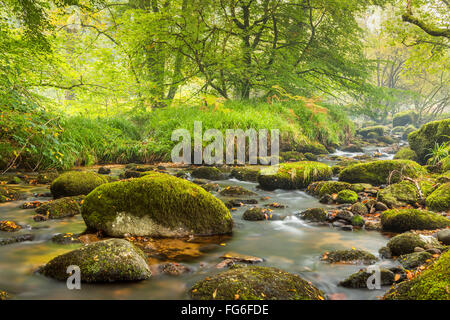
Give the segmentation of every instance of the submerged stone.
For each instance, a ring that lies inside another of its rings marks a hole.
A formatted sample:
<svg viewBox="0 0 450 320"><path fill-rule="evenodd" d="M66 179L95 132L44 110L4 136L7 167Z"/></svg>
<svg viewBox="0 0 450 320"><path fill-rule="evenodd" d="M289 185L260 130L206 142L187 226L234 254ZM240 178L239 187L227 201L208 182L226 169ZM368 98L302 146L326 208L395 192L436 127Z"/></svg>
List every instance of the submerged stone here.
<svg viewBox="0 0 450 320"><path fill-rule="evenodd" d="M59 256L49 262L39 270L40 274L59 280L64 281L68 279L67 268L70 266L79 266L81 273L81 281L88 283L105 282L128 281L136 281L150 279L151 273L146 258L142 251L126 240L116 239L111 239L90 244L78 249Z"/></svg>
<svg viewBox="0 0 450 320"><path fill-rule="evenodd" d="M297 275L286 272L275 268L250 266L252 267L236 267L199 282L190 290L191 297L195 300L324 300L324 294L314 286Z"/></svg>

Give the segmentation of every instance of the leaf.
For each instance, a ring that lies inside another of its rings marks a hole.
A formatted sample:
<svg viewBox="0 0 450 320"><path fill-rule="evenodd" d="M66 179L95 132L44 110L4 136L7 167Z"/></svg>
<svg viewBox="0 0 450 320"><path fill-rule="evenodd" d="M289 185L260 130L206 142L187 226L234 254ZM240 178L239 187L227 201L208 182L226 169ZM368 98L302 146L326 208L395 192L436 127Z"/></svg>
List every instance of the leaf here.
<svg viewBox="0 0 450 320"><path fill-rule="evenodd" d="M395 274L394 281L396 282L400 280L401 276L400 274Z"/></svg>
<svg viewBox="0 0 450 320"><path fill-rule="evenodd" d="M217 288L216 288L212 295L213 299L215 299L217 294Z"/></svg>

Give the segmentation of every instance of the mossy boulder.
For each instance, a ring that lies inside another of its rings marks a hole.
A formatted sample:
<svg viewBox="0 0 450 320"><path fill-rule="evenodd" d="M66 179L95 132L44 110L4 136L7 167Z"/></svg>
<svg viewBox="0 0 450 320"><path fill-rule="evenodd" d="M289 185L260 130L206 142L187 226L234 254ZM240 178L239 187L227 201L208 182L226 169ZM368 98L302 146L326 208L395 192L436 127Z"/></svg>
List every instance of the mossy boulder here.
<svg viewBox="0 0 450 320"><path fill-rule="evenodd" d="M393 208L406 206L408 204L412 204L416 203L419 199L419 194L416 186L411 182L407 181L403 181L398 183L393 184L382 190L378 191L378 201L385 203L388 207Z"/></svg>
<svg viewBox="0 0 450 320"><path fill-rule="evenodd" d="M444 120L436 121L425 124L422 128L409 134L408 139L411 149L415 151L418 156L420 164L421 163L425 165L427 161L432 148L437 144L441 144L445 142L450 141L450 119L446 119Z"/></svg>
<svg viewBox="0 0 450 320"><path fill-rule="evenodd" d="M177 237L192 235L213 235L230 233L232 229L232 217L228 210L222 202L200 187L188 181L166 174L154 172L142 178L116 182L100 186L87 196L82 207L82 216L88 228L104 231L107 235L119 237L129 234L136 236Z"/></svg>
<svg viewBox="0 0 450 320"><path fill-rule="evenodd" d="M276 268L250 266L252 267L234 267L226 271L199 282L192 287L190 291L191 297L195 300L299 300L323 300L325 296L323 292L313 286L310 282L306 281L296 274L292 274Z"/></svg>
<svg viewBox="0 0 450 320"><path fill-rule="evenodd" d="M341 151L345 152L356 153L363 153L364 151L361 146L357 145L349 145L344 147L343 148L342 146Z"/></svg>
<svg viewBox="0 0 450 320"><path fill-rule="evenodd" d="M258 181L262 189L268 190L283 189L302 189L307 187L311 182L330 179L332 175L331 168L325 164L317 162L304 161L302 162L289 163L280 165L277 172L273 174L271 174L264 172L258 177ZM271 171L273 168L269 168Z"/></svg>
<svg viewBox="0 0 450 320"><path fill-rule="evenodd" d="M417 131L417 128L416 127L412 125L408 125L405 129L403 133L402 138L404 140L408 140L408 138L409 134L415 131Z"/></svg>
<svg viewBox="0 0 450 320"><path fill-rule="evenodd" d="M328 215L326 210L322 208L312 208L300 213L299 215L301 219L307 220L313 222L323 222L327 221Z"/></svg>
<svg viewBox="0 0 450 320"><path fill-rule="evenodd" d="M86 196L77 196L75 197L70 197L62 198L44 203L35 209L35 213L45 216L50 219L59 219L67 217L71 217L76 215L81 214L81 203Z"/></svg>
<svg viewBox="0 0 450 320"><path fill-rule="evenodd" d="M361 228L365 225L365 221L363 217L361 215L355 214L351 219L351 224L352 226Z"/></svg>
<svg viewBox="0 0 450 320"><path fill-rule="evenodd" d="M363 192L368 189L372 189L374 187L370 184L364 183L355 183L357 184L352 184L349 189L357 193Z"/></svg>
<svg viewBox="0 0 450 320"><path fill-rule="evenodd" d="M406 254L413 253L416 248L422 248L426 249L433 248L437 248L441 247L438 241L434 238L421 235L409 232L406 232L391 238L387 244L387 246L390 250L393 256L400 256Z"/></svg>
<svg viewBox="0 0 450 320"><path fill-rule="evenodd" d="M398 210L389 210L384 212L381 216L381 223L384 231L399 232L403 232L411 230L433 230L450 226L450 220L433 212L423 210L411 209L400 209Z"/></svg>
<svg viewBox="0 0 450 320"><path fill-rule="evenodd" d="M373 126L371 127L367 127L359 130L358 133L365 138L368 138L368 135L372 133L374 133L378 136L382 136L384 135L386 131L386 127L382 126Z"/></svg>
<svg viewBox="0 0 450 320"><path fill-rule="evenodd" d="M235 178L242 181L257 182L260 172L261 171L257 168L236 168L231 171L231 177Z"/></svg>
<svg viewBox="0 0 450 320"><path fill-rule="evenodd" d="M58 179L59 173L56 171L50 171L46 172L42 172L38 174L37 179L37 183L40 184L49 184L53 182L57 177Z"/></svg>
<svg viewBox="0 0 450 320"><path fill-rule="evenodd" d="M418 115L416 111L412 110L407 110L409 111L400 112L394 115L393 118L393 127L401 127L413 124L418 120Z"/></svg>
<svg viewBox="0 0 450 320"><path fill-rule="evenodd" d="M438 261L434 263L431 267L422 272L416 277L411 280L402 282L392 288L385 294L384 299L389 300L450 300L450 251L442 254Z"/></svg>
<svg viewBox="0 0 450 320"><path fill-rule="evenodd" d="M108 182L108 181L105 177L93 172L71 171L73 172L67 172L62 174L52 182L50 189L53 196L57 198L75 196L82 195L86 195L99 186Z"/></svg>
<svg viewBox="0 0 450 320"><path fill-rule="evenodd" d="M357 202L358 201L358 197L357 193L351 190L343 190L337 193L337 202L341 204L353 204Z"/></svg>
<svg viewBox="0 0 450 320"><path fill-rule="evenodd" d="M446 183L441 186L428 196L426 200L426 206L430 209L434 211L446 211L450 210L450 183Z"/></svg>
<svg viewBox="0 0 450 320"><path fill-rule="evenodd" d="M327 153L329 153L325 146L317 142L313 143L312 143L301 145L298 146L296 151L304 154L307 153L311 153L315 155L329 154Z"/></svg>
<svg viewBox="0 0 450 320"><path fill-rule="evenodd" d="M295 162L307 160L306 159L304 155L305 154L295 151L289 151L285 152L281 152L280 155L280 156L283 162Z"/></svg>
<svg viewBox="0 0 450 320"><path fill-rule="evenodd" d="M351 275L347 278L339 283L338 285L343 287L350 288L367 288L367 282L371 275L373 274L368 272L366 268ZM394 284L395 279L395 274L389 270L384 268L380 268L381 284L379 285L385 286Z"/></svg>
<svg viewBox="0 0 450 320"><path fill-rule="evenodd" d="M394 159L397 160L407 160L418 161L418 157L416 153L411 149L409 147L405 147L403 148L402 148L395 154Z"/></svg>
<svg viewBox="0 0 450 320"><path fill-rule="evenodd" d="M216 180L222 180L226 177L224 175L218 168L214 167L199 167L201 168L194 169L191 174L192 177L201 179Z"/></svg>
<svg viewBox="0 0 450 320"><path fill-rule="evenodd" d="M338 250L327 252L323 254L321 260L330 263L337 263L358 264L364 264L369 265L374 263L379 260L372 254L366 251L362 250L353 249L351 250Z"/></svg>
<svg viewBox="0 0 450 320"><path fill-rule="evenodd" d="M450 171L448 171L443 174L439 175L436 180L438 183L443 184L450 183Z"/></svg>
<svg viewBox="0 0 450 320"><path fill-rule="evenodd" d="M408 254L400 256L397 261L406 269L411 270L416 268L426 263L426 261L431 259L433 258L432 254L429 253L425 251L421 251L423 252L415 252Z"/></svg>
<svg viewBox="0 0 450 320"><path fill-rule="evenodd" d="M340 191L349 189L351 186L351 184L345 182L333 181L319 181L321 182L316 182L309 185L308 188L308 192L316 196L321 197L327 194L330 195L340 192Z"/></svg>
<svg viewBox="0 0 450 320"><path fill-rule="evenodd" d="M342 181L352 183L369 183L375 185L380 185L388 183L389 176L391 178L390 183L396 183L402 181L402 176L406 176L412 178L416 178L427 172L417 163L409 160L380 160L371 162L363 163L352 165L342 170L339 176L339 180Z"/></svg>
<svg viewBox="0 0 450 320"><path fill-rule="evenodd" d="M353 214L360 215L364 215L369 213L369 211L366 205L360 202L356 202L358 203L353 204L350 210Z"/></svg>
<svg viewBox="0 0 450 320"><path fill-rule="evenodd" d="M136 281L150 279L151 273L143 252L128 241L120 239L112 239L110 240L102 241L87 245L78 249L56 257L40 269L39 272L44 275L64 282L69 276L66 269L70 266L79 266L81 273L81 281L87 283L99 283L122 281Z"/></svg>
<svg viewBox="0 0 450 320"><path fill-rule="evenodd" d="M268 220L271 213L269 209L256 207L252 207L244 212L243 217L244 220L249 221L259 221Z"/></svg>
<svg viewBox="0 0 450 320"><path fill-rule="evenodd" d="M220 191L220 195L229 197L242 196L254 196L257 194L240 186L227 186Z"/></svg>

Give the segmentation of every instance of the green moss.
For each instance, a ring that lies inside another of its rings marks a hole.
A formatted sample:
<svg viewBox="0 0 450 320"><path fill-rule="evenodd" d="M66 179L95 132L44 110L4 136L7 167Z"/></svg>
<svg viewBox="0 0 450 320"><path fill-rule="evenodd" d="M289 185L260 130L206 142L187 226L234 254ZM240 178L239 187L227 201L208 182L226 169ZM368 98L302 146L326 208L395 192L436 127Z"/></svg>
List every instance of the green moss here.
<svg viewBox="0 0 450 320"><path fill-rule="evenodd" d="M372 185L371 184L361 183L356 183L358 184L353 184L350 186L350 190L355 191L353 192L359 193L365 191L367 189L371 189L372 187Z"/></svg>
<svg viewBox="0 0 450 320"><path fill-rule="evenodd" d="M381 126L371 126L373 127L369 127L359 130L358 133L362 136L366 138L367 138L370 133L374 133L378 136L382 136L385 134L386 128L387 127Z"/></svg>
<svg viewBox="0 0 450 320"><path fill-rule="evenodd" d="M446 119L444 120L436 121L425 124L422 128L409 134L408 139L411 149L415 151L418 156L420 164L421 163L425 165L427 161L432 148L437 144L442 144L442 143L450 140L450 119Z"/></svg>
<svg viewBox="0 0 450 320"><path fill-rule="evenodd" d="M289 151L285 152L282 152L281 151L280 156L283 162L294 162L307 160L306 159L304 155L305 154L295 151Z"/></svg>
<svg viewBox="0 0 450 320"><path fill-rule="evenodd" d="M212 167L201 167L192 171L191 175L195 178L205 179L212 180L220 180L224 179L224 175L222 173L218 168Z"/></svg>
<svg viewBox="0 0 450 320"><path fill-rule="evenodd" d="M245 211L243 215L243 219L249 221L260 221L267 220L269 215L271 214L269 210L264 208L254 207Z"/></svg>
<svg viewBox="0 0 450 320"><path fill-rule="evenodd" d="M68 267L74 265L79 267L81 272L81 281L88 283L104 282L125 281L135 281L148 279L151 275L149 268L146 261L146 257L142 251L126 240L114 239L102 241L87 245L80 248L57 257L52 260L40 269L39 272L46 276L54 278L58 280L65 281L69 276L66 271Z"/></svg>
<svg viewBox="0 0 450 320"><path fill-rule="evenodd" d="M382 190L378 191L378 200L384 203L391 208L400 207L404 206L408 204L415 204L418 200L419 194L416 186L411 182L407 181L403 181L399 183L393 184Z"/></svg>
<svg viewBox="0 0 450 320"><path fill-rule="evenodd" d="M412 110L407 110L409 111L400 112L394 115L393 118L393 126L396 127L402 126L406 126L410 124L414 124L418 119L418 115L416 111Z"/></svg>
<svg viewBox="0 0 450 320"><path fill-rule="evenodd" d="M323 184L318 193L319 196L321 197L327 194L331 195L339 192L345 190L349 189L351 185L349 183L334 181L328 181Z"/></svg>
<svg viewBox="0 0 450 320"><path fill-rule="evenodd" d="M411 230L433 230L450 226L450 220L435 213L423 210L409 209L402 209L398 210L389 210L384 212L381 216L382 230L396 232L403 232Z"/></svg>
<svg viewBox="0 0 450 320"><path fill-rule="evenodd" d="M324 222L327 220L328 216L327 212L325 209L321 208L311 208L299 214L302 219L314 222Z"/></svg>
<svg viewBox="0 0 450 320"><path fill-rule="evenodd" d="M93 190L99 186L109 181L106 178L96 173L87 171L86 172L74 171L72 172L67 172L61 175L53 181L50 188L54 198L59 198L69 196L87 195Z"/></svg>
<svg viewBox="0 0 450 320"><path fill-rule="evenodd" d="M365 264L369 265L374 263L379 260L372 254L366 251L360 250L337 250L325 253L322 257L322 260L331 263L340 263Z"/></svg>
<svg viewBox="0 0 450 320"><path fill-rule="evenodd" d="M80 204L86 196L77 196L75 197L71 197L63 198L48 202L41 205L35 209L36 213L46 216L51 219L58 219L66 217L71 217L76 215L81 214L81 208Z"/></svg>
<svg viewBox="0 0 450 320"><path fill-rule="evenodd" d="M244 181L257 182L260 172L261 171L257 168L235 168L237 169L233 169L230 176L239 180Z"/></svg>
<svg viewBox="0 0 450 320"><path fill-rule="evenodd" d="M440 163L441 167L443 172L450 171L450 156L445 157L442 161L441 159Z"/></svg>
<svg viewBox="0 0 450 320"><path fill-rule="evenodd" d="M449 183L450 181L450 171L448 171L443 174L437 177L437 182L443 184Z"/></svg>
<svg viewBox="0 0 450 320"><path fill-rule="evenodd" d="M426 204L428 208L434 211L448 211L450 208L450 183L446 183L441 186L428 196L426 200Z"/></svg>
<svg viewBox="0 0 450 320"><path fill-rule="evenodd" d="M384 298L388 300L450 300L450 251L442 254L439 260L428 269L424 271L414 279L408 281L404 281L387 292Z"/></svg>
<svg viewBox="0 0 450 320"><path fill-rule="evenodd" d="M358 196L354 191L350 190L343 190L339 192L337 198L337 202L343 204L352 204L357 202L358 200Z"/></svg>
<svg viewBox="0 0 450 320"><path fill-rule="evenodd" d="M400 256L397 261L402 265L405 269L410 270L414 269L426 263L427 260L432 259L433 255L425 251L421 251L423 252L416 252Z"/></svg>
<svg viewBox="0 0 450 320"><path fill-rule="evenodd" d="M324 294L314 286L297 275L289 273L279 269L266 267L235 267L205 280L198 282L190 291L191 297L195 300L233 300L237 299L242 300L324 300Z"/></svg>
<svg viewBox="0 0 450 320"><path fill-rule="evenodd" d="M350 288L363 288L367 289L367 282L369 278L372 274L367 271L367 269L365 269L355 273L351 275L346 279L340 282L339 281L339 286ZM390 285L394 283L395 275L393 272L387 269L382 268L380 269L381 283L382 286L386 285Z"/></svg>
<svg viewBox="0 0 450 320"><path fill-rule="evenodd" d="M329 154L327 153L329 153L325 146L317 142L313 143L311 143L303 145L299 145L296 151L303 153L311 153L315 155Z"/></svg>
<svg viewBox="0 0 450 320"><path fill-rule="evenodd" d="M406 176L412 178L416 178L427 172L421 166L414 161L404 160L380 160L371 162L357 164L349 166L342 171L339 176L339 180L352 183L369 183L375 185L379 185L388 183L389 176L391 178L390 182L395 183L402 180L402 176Z"/></svg>
<svg viewBox="0 0 450 320"><path fill-rule="evenodd" d="M261 187L266 190L285 189L299 189L306 188L311 182L330 179L332 175L332 171L328 165L322 163L305 161L301 162L283 164L280 166L276 174L265 174L263 173L259 176L258 181Z"/></svg>
<svg viewBox="0 0 450 320"><path fill-rule="evenodd" d="M351 220L352 227L353 226L358 227L362 227L365 225L365 221L363 217L359 215L354 215Z"/></svg>
<svg viewBox="0 0 450 320"><path fill-rule="evenodd" d="M231 215L223 203L200 187L188 181L165 174L155 172L142 178L123 181L102 185L87 196L82 207L82 214L87 226L94 229L101 230L113 236L122 236L127 233L143 236L183 236L192 234L199 235L226 234L232 231L232 220Z"/></svg>
<svg viewBox="0 0 450 320"><path fill-rule="evenodd" d="M403 147L405 148L402 148L395 154L394 159L397 160L407 160L418 161L418 157L416 153L411 149L407 147Z"/></svg>
<svg viewBox="0 0 450 320"><path fill-rule="evenodd" d="M19 191L13 189L2 185L0 185L0 203L6 202L9 201L14 201L20 199L21 195Z"/></svg>

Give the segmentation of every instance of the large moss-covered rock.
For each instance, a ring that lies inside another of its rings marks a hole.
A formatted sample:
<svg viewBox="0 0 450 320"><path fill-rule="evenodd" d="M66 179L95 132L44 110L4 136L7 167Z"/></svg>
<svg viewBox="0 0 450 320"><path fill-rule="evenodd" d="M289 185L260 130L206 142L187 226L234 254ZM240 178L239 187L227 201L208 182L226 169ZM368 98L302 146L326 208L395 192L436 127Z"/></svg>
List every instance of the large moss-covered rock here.
<svg viewBox="0 0 450 320"><path fill-rule="evenodd" d="M176 237L191 235L209 235L230 233L232 229L232 217L228 210L222 202L200 187L188 181L165 174L156 172L141 178L102 185L87 196L82 207L82 215L87 226L92 229L104 231L107 235L119 237L129 234L137 236Z"/></svg>
<svg viewBox="0 0 450 320"><path fill-rule="evenodd" d="M71 196L86 195L99 186L108 182L108 181L105 177L93 172L88 172L74 171L62 174L52 182L50 189L54 198L68 197Z"/></svg>
<svg viewBox="0 0 450 320"><path fill-rule="evenodd" d="M314 222L324 222L327 220L328 216L327 212L325 209L321 208L310 208L312 209L308 209L305 211L300 213L299 215L302 219Z"/></svg>
<svg viewBox="0 0 450 320"><path fill-rule="evenodd" d="M289 163L280 165L278 171L274 174L268 174L264 172L258 177L258 181L261 187L266 190L285 189L299 189L306 188L310 183L314 181L327 180L331 178L332 174L331 168L325 164L317 162L304 161L304 162Z"/></svg>
<svg viewBox="0 0 450 320"><path fill-rule="evenodd" d="M426 263L427 260L432 259L433 255L425 251L421 251L423 252L414 252L409 254L403 255L398 258L398 261L404 268L409 270L414 269Z"/></svg>
<svg viewBox="0 0 450 320"><path fill-rule="evenodd" d="M298 146L296 151L304 154L309 153L316 155L328 154L329 153L325 146L320 143L316 142L314 143L303 144Z"/></svg>
<svg viewBox="0 0 450 320"><path fill-rule="evenodd" d="M386 231L399 232L403 232L411 230L433 230L450 226L450 220L433 212L423 210L409 209L401 209L399 210L389 210L384 212L381 217L382 228Z"/></svg>
<svg viewBox="0 0 450 320"><path fill-rule="evenodd" d="M44 203L35 209L35 213L46 216L50 219L59 219L67 217L71 217L76 215L81 214L81 203L86 196L78 196L72 197L62 198Z"/></svg>
<svg viewBox="0 0 450 320"><path fill-rule="evenodd" d="M407 160L418 161L418 157L416 153L411 149L409 147L405 147L403 148L402 148L395 154L394 159L397 160Z"/></svg>
<svg viewBox="0 0 450 320"><path fill-rule="evenodd" d="M441 255L440 259L429 268L421 273L416 277L411 280L402 282L389 290L386 294L384 298L388 300L450 300L450 251L449 251Z"/></svg>
<svg viewBox="0 0 450 320"><path fill-rule="evenodd" d="M386 131L386 127L382 126L374 126L370 127L367 127L359 130L358 133L362 136L366 138L370 135L368 134L375 133L376 135L377 136L382 136L384 135Z"/></svg>
<svg viewBox="0 0 450 320"><path fill-rule="evenodd" d="M416 122L418 118L418 113L413 110L409 110L402 112L398 113L393 116L393 126L395 127L406 126L412 124Z"/></svg>
<svg viewBox="0 0 450 320"><path fill-rule="evenodd" d="M419 195L417 188L412 182L406 181L402 181L402 182L391 185L384 189L379 191L378 196L378 200L384 203L391 208L401 207L409 204L413 204L418 201Z"/></svg>
<svg viewBox="0 0 450 320"><path fill-rule="evenodd" d="M316 196L321 197L327 194L330 195L337 193L343 190L346 190L351 188L351 184L345 182L333 181L321 181L319 182L311 183L308 187L307 191L312 194Z"/></svg>
<svg viewBox="0 0 450 320"><path fill-rule="evenodd" d="M450 119L446 119L444 120L436 121L425 124L422 128L409 134L408 139L411 149L415 151L418 156L420 163L425 164L428 158L432 148L434 147L436 143L441 144L446 141L450 141Z"/></svg>
<svg viewBox="0 0 450 320"><path fill-rule="evenodd" d="M388 178L391 178L390 182L395 183L401 181L402 175L412 178L416 178L425 173L425 171L417 162L406 160L381 160L370 162L357 164L349 166L342 171L339 176L339 180L342 181L352 183L369 183L375 185L379 185L388 183Z"/></svg>
<svg viewBox="0 0 450 320"><path fill-rule="evenodd" d="M279 269L267 267L236 267L199 282L190 290L191 297L196 300L301 300L324 300L324 294L310 283L306 281L297 275L289 273Z"/></svg>
<svg viewBox="0 0 450 320"><path fill-rule="evenodd" d="M201 167L192 171L191 175L195 178L205 179L214 180L220 180L224 179L224 174L218 169L214 167Z"/></svg>
<svg viewBox="0 0 450 320"><path fill-rule="evenodd" d="M441 186L428 196L426 200L426 204L428 208L434 211L446 211L450 210L450 183L446 183Z"/></svg>
<svg viewBox="0 0 450 320"><path fill-rule="evenodd" d="M441 247L438 241L434 238L408 232L392 237L387 244L387 246L390 250L393 256L398 256L406 254L413 253L416 248L422 248L426 249L433 248L437 248Z"/></svg>
<svg viewBox="0 0 450 320"><path fill-rule="evenodd" d="M81 273L81 281L87 283L104 282L127 281L135 281L148 279L151 275L145 256L142 251L126 240L115 239L102 241L87 245L79 249L64 254L53 259L40 269L39 272L44 275L59 280L64 281L68 278L67 269L70 266L79 266Z"/></svg>

